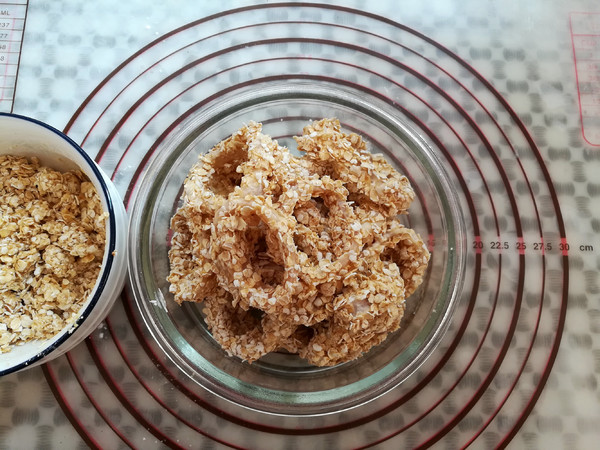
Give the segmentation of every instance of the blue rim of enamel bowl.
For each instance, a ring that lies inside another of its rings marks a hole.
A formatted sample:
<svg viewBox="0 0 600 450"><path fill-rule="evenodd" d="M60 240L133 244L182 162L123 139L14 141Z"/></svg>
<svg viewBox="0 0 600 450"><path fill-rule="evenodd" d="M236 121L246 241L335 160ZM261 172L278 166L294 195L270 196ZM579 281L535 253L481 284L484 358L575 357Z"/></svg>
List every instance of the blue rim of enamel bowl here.
<svg viewBox="0 0 600 450"><path fill-rule="evenodd" d="M102 174L99 168L91 157L76 143L64 133L47 124L33 118L11 113L0 113L0 120L20 120L32 123L47 130L57 135L68 143L84 160L94 175L100 185L104 197L107 205L109 216L109 227L108 256L102 270L99 281L93 296L85 308L81 311L77 320L69 325L72 329L76 329L83 324L99 301L101 297L108 280L113 263L114 257L113 253L116 245L116 225L113 201L110 195ZM73 333L67 332L50 345L44 348L33 357L8 368L0 368L0 376L6 375L23 369L35 363L44 358L56 350L70 338Z"/></svg>

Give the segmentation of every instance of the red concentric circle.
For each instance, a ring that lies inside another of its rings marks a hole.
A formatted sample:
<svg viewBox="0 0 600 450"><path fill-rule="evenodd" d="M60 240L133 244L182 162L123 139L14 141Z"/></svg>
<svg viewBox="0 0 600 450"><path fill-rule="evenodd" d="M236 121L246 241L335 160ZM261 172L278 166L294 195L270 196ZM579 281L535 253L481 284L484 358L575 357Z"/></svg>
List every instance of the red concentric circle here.
<svg viewBox="0 0 600 450"><path fill-rule="evenodd" d="M150 336L133 301L125 294L104 323L83 345L45 367L46 378L67 415L86 443L95 447L137 446L157 441L174 448L214 441L234 448L280 447L291 439L307 445L326 442L338 447L363 447L379 443L395 448L430 446L442 438L453 448L475 443L487 447L506 445L525 421L546 383L559 345L565 318L568 286L568 256L564 226L556 194L539 151L523 123L493 86L457 55L421 33L386 18L338 6L284 3L259 5L225 12L188 24L147 45L114 70L83 103L64 130L109 172L127 203L146 166L165 138L189 116L207 104L242 87L259 86L268 80L297 79L329 81L348 86L396 106L437 152L457 188L468 231L467 276L462 300L441 345L408 381L367 405L324 417L280 417L247 410L215 396L193 384L170 362Z"/></svg>

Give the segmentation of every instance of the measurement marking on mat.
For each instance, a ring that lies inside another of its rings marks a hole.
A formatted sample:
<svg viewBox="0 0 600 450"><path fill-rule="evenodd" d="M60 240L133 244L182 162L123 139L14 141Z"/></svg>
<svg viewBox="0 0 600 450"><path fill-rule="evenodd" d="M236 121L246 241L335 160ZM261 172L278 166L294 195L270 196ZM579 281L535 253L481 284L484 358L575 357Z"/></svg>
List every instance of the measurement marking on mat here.
<svg viewBox="0 0 600 450"><path fill-rule="evenodd" d="M521 255L538 253L542 254L555 253L560 253L566 257L570 252L576 251L588 253L595 252L594 245L583 243L574 244L569 242L563 238L557 242L548 241L541 239L534 241L526 241L522 238L516 238L512 240L502 239L501 238L486 240L480 236L474 236L470 246L477 253L482 253L487 250L499 252L514 251Z"/></svg>
<svg viewBox="0 0 600 450"><path fill-rule="evenodd" d="M570 16L570 27L578 95L581 125L581 131L584 139L589 145L600 146L600 65L598 61L600 57L600 13L572 12Z"/></svg>
<svg viewBox="0 0 600 450"><path fill-rule="evenodd" d="M27 0L15 0L11 2L0 2L0 111L5 112L12 112L16 87L18 70L27 10L28 3Z"/></svg>

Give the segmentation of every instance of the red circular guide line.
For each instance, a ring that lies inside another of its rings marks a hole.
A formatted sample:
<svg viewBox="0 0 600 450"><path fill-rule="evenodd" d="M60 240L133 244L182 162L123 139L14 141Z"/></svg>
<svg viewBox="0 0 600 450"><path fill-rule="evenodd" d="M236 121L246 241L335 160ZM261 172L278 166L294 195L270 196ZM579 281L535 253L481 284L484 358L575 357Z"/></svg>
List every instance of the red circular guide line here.
<svg viewBox="0 0 600 450"><path fill-rule="evenodd" d="M474 290L474 292L475 292L475 291Z"/></svg>
<svg viewBox="0 0 600 450"><path fill-rule="evenodd" d="M77 414L69 408L69 403L66 399L56 380L53 369L47 364L45 367L45 374L47 381L53 381L49 385L61 405L71 423L87 444L94 448L102 448L92 436L87 433L87 430L77 416ZM91 394L89 389L82 380L82 378L73 365L71 361L70 353L67 353L66 357L72 370L73 375L89 402L100 417L104 420L107 425L125 445L131 447L132 444L127 437L107 416Z"/></svg>
<svg viewBox="0 0 600 450"><path fill-rule="evenodd" d="M394 22L387 19L361 12L355 11L342 7L330 7L318 5L308 5L308 7L315 8L331 9L354 13L369 17L375 18L377 20L394 24ZM539 152L531 140L522 123L518 122L518 119L512 111L509 111L512 117L516 118L517 124L525 134L530 144L534 145L532 148L542 166L542 171L545 171L546 180L549 181L547 174L547 170L543 165ZM564 273L563 296L563 305L564 305L568 288L568 275ZM564 227L562 223L562 215L561 217L559 208L557 218L561 232L564 236ZM555 208L555 210L559 204L554 201L556 198L556 194L551 185L549 184ZM281 6L281 4L274 4L270 5L255 6L250 9L265 8L269 8L277 6ZM398 24L393 25L403 29L416 35L419 34L413 30L404 27ZM561 316L562 322L559 322L559 335L564 324L564 319L562 316L563 309L561 309ZM293 6L304 5L306 4L291 3L287 3L282 5ZM568 267L568 262L566 259L567 255L563 251L564 259L564 263L567 263L564 267ZM461 61L454 54L454 58L462 64L467 64ZM440 45L431 40L431 43L439 48ZM476 288L472 293L473 299L476 297ZM550 368L547 366L544 373L548 374ZM466 65L467 68L473 73L475 73L470 66ZM537 397L532 397L532 401L530 405L534 403ZM480 255L476 255L476 260L480 262ZM544 386L538 386L539 390L536 392L541 392L541 388ZM238 12L241 10L246 10L243 7L242 9L233 11ZM498 95L496 91L492 91L494 95ZM485 79L480 80L486 85ZM555 345L554 349L557 349L557 341ZM551 368L552 356L551 354L550 365ZM510 432L506 437L511 437ZM222 17L225 13L218 15ZM544 382L544 377L542 377L542 382ZM498 99L502 102L502 98ZM464 322L466 326L468 322ZM560 340L558 337L558 343Z"/></svg>
<svg viewBox="0 0 600 450"><path fill-rule="evenodd" d="M53 370L50 366L50 364L43 364L42 368L46 381L59 405L69 421L75 430L80 436L88 447L92 449L99 449L101 448L97 441L92 436L88 434L85 427L76 414L69 406L66 400L59 383L57 380Z"/></svg>
<svg viewBox="0 0 600 450"><path fill-rule="evenodd" d="M144 417L143 413L137 410L134 405L130 403L125 392L120 388L108 369L95 345L93 338L87 338L86 343L90 353L100 371L102 377L107 383L113 393L128 412L147 430L163 443L169 446L169 448L184 448L164 434L159 428ZM214 437L203 431L188 421L178 417L184 424L200 434L210 438L221 444L237 449L241 448ZM125 360L125 356L122 348L119 344L113 329L110 325L110 321L107 320L109 331L121 355ZM143 381L139 373L132 369L132 364L127 364L135 378L144 386L149 393L153 394ZM151 396L164 407L166 411L175 416L174 412L161 400L155 395Z"/></svg>
<svg viewBox="0 0 600 450"><path fill-rule="evenodd" d="M471 313L475 303L481 265L481 259L476 257L476 274L469 308L459 332L454 342L450 347L446 356L441 362L416 389L406 395L406 396L375 413L358 420L332 427L301 430L303 429L283 429L275 427L265 427L264 425L253 423L249 423L239 419L235 420L236 423L261 431L280 434L303 435L342 431L374 420L396 409L418 393L422 389L426 386L428 381L432 379L442 368L458 345L466 327ZM410 117L423 128L432 140L437 141L436 144L450 157L443 145L429 128L416 117ZM174 128L179 125L180 121L185 117L203 106L204 102L200 102L188 111L168 128ZM153 359L157 361L157 367L164 369L166 375L170 380L175 378L161 362L154 354ZM141 336L141 331L134 319L134 314L132 309L128 306L128 311L131 324L136 323L136 333ZM187 396L192 395L196 402L200 400L184 386L178 382L179 389L183 389ZM149 156L157 149L160 144L160 138L152 147L149 152ZM141 345L148 351L152 352L141 337L140 340ZM457 174L461 179L461 183L464 183L459 171L458 167L454 165ZM264 81L264 79L256 79L247 83L258 83ZM330 80L328 77L310 77L319 79ZM369 91L371 94L386 98L377 93ZM409 111L398 105L406 113L410 115ZM478 218L474 215L472 220L476 223ZM234 421L231 416L228 415L229 420ZM221 94L214 94L217 99ZM385 100L392 102L391 98ZM132 184L136 183L132 179ZM130 188L127 192L132 192ZM164 136L169 133L163 133ZM227 414L222 411L221 414Z"/></svg>
<svg viewBox="0 0 600 450"><path fill-rule="evenodd" d="M546 262L545 258L542 258L542 264L543 266L542 287L538 304L539 304L536 320L533 332L533 336L528 347L520 367L507 393L485 423L480 428L476 434L466 443L465 447L470 446L483 432L487 428L491 422L498 414L516 387L516 385L525 369L526 364L528 361L535 344L535 340L537 336L541 319L543 307L543 300L546 282L546 275L545 270L546 266ZM520 416L518 420L520 421L524 417Z"/></svg>
<svg viewBox="0 0 600 450"><path fill-rule="evenodd" d="M417 32L424 39L449 54L464 67L472 72L477 78L497 99L508 112L525 137L537 160L546 182L549 188L552 201L556 214L557 223L562 240L566 240L566 231L556 191L554 187L548 170L540 152L527 129L516 113L508 103L487 79L486 79L473 68L454 53L427 37ZM562 301L556 330L557 332L545 369L542 373L539 382L528 403L515 425L507 434L500 443L500 447L504 447L511 441L522 426L534 407L548 379L559 349L566 318L569 283L568 256L563 254L563 278Z"/></svg>
<svg viewBox="0 0 600 450"><path fill-rule="evenodd" d="M236 423L257 430L271 433L297 435L318 434L343 430L372 421L394 410L404 403L428 384L424 382L419 384L415 390L403 398L376 413L358 420L332 427L312 429L284 429L253 423L227 415L228 419ZM443 361L445 363L456 348L466 327L475 302L481 265L481 259L476 257L476 274L468 311L461 327L460 332ZM147 345L137 324L131 307L127 304L127 309L131 324L136 324L134 328L140 339L140 343L150 355L153 360L157 361L157 365L169 379L175 379ZM206 101L202 101L183 114L173 123L169 127L153 145L145 158L150 157L158 147L165 136L169 134L170 129L176 128L182 120L203 106ZM449 156L443 145L429 128L416 117L412 116L411 119L421 126L433 141ZM181 383L176 383L179 389L193 400L199 402L204 402L199 399ZM437 366L429 375L425 381L430 380L441 370L444 364L442 363ZM394 102L376 92L369 91L372 95L376 95L389 102ZM258 79L247 82L249 84L265 81L265 79ZM327 77L303 77L327 80L332 81ZM460 178L460 172L457 166L453 163L454 168ZM409 111L398 105L406 114L410 115ZM213 95L217 99L223 92ZM476 223L478 218L474 215L472 219ZM136 175L130 184L135 184ZM227 93L236 87L226 89ZM210 404L210 409L214 412L214 407ZM471 211L475 211L471 202ZM281 77L270 77L275 80ZM465 183L461 176L461 184ZM220 411L220 415L228 414ZM125 201L129 201L129 195ZM131 187L127 192L131 192ZM349 83L355 87L356 85Z"/></svg>

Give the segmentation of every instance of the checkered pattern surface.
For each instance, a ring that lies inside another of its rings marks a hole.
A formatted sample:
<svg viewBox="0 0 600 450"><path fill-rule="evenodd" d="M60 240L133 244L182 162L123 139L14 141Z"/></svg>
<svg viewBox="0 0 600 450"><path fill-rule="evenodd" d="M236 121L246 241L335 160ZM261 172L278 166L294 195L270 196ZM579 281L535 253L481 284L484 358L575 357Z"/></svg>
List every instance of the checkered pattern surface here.
<svg viewBox="0 0 600 450"><path fill-rule="evenodd" d="M447 48L472 67L500 93L532 135L552 179L564 220L569 250L569 299L560 350L540 397L509 445L513 448L594 448L600 437L598 389L600 342L600 311L595 300L600 290L599 268L600 192L600 148L587 144L582 136L569 18L570 11L600 11L595 1L542 2L446 1L441 0L420 5L416 1L399 9L395 2L337 2L356 9L371 12L409 26ZM124 448L124 441L106 425L118 422L120 431L137 445L155 449L168 444L147 430L117 398L124 398L141 410L140 416L175 438L172 444L190 447L219 448L232 441L217 441L214 436L241 434L236 445L253 449L267 445L288 449L306 445L347 448L379 441L404 426L404 422L429 404L425 398L407 404L404 414L389 414L358 429L330 435L294 437L253 433L213 414L195 415L192 407L177 418L154 405L145 409L145 398L135 377L112 359L112 348L102 344L112 332L123 337L125 352L135 355L135 339L131 339L125 323L113 321L113 330L101 325L92 340L52 364L49 372L39 367L0 379L0 448L86 448L97 443L94 436L105 436L101 444L104 448ZM128 75L120 64L146 45L185 24L228 8L249 6L251 2L184 4L174 7L167 2L59 2L31 0L29 7L13 112L33 116L62 130L98 85L120 67L125 80ZM382 448L412 447L441 425L435 421L453 417L462 401L481 380L474 376L460 385L460 391L446 403L446 410L403 433L377 444ZM474 445L480 448L495 444L512 423L511 415L523 412L509 403L502 414ZM534 162L523 159L534 192L538 192L542 220L552 220L552 208L546 204L544 186ZM140 361L141 375L148 374L147 382L163 395L164 405L175 407L180 399L153 377L152 363ZM117 386L123 389L119 397L105 384L88 349L96 344ZM483 426L474 418L435 444L444 449L463 442L462 436ZM550 260L547 280L549 297L560 280L561 267ZM533 360L522 372L536 384L542 364ZM482 411L493 411L503 400L491 395L483 399ZM190 420L203 432L198 435L188 434L180 422ZM84 122L98 116L91 103L79 117ZM490 91L469 76L470 89L483 95ZM517 341L508 351L508 360L526 347ZM435 58L431 45L417 44L416 50ZM134 168L127 166L115 178L124 180ZM97 153L100 142L92 139L86 149ZM392 49L375 42L373 49L383 54ZM88 124L72 129L75 136L89 130ZM501 122L506 111L499 106L493 112ZM464 98L463 109L477 111L477 107ZM354 25L348 15L338 14L345 25ZM109 100L118 94L117 87L103 95ZM236 25L225 20L218 25L228 29ZM526 385L514 395L529 396ZM111 315L121 315L123 306L118 304ZM502 391L500 379L490 387ZM493 285L482 291L494 295ZM514 170L507 156L506 170ZM530 276L525 283L540 283ZM274 14L270 20L285 19ZM532 212L523 210L525 220Z"/></svg>

